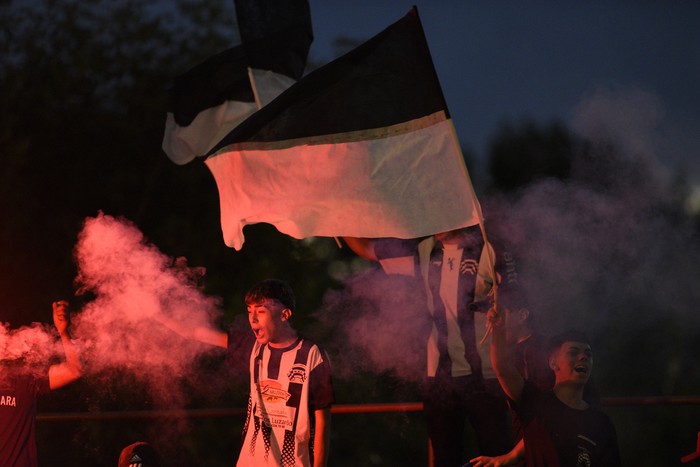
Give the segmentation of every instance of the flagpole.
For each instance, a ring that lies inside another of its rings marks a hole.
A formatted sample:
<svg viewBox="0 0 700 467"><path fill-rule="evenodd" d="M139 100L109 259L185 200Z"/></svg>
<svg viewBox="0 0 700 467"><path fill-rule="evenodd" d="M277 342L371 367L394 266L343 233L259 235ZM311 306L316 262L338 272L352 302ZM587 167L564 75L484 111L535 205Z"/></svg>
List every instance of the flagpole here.
<svg viewBox="0 0 700 467"><path fill-rule="evenodd" d="M451 119L448 119L453 136L453 141L456 147L456 152L460 157L461 161L461 165L469 182L468 184L471 196L472 204L473 208L476 213L482 236L486 250L493 281L492 287L494 303L494 308L497 312L497 278L495 268L495 260L492 249L488 240L484 224L483 215L479 204L476 195L469 173L468 168L464 159L454 125ZM485 334L480 341L480 345L483 345L492 331L492 326L489 321Z"/></svg>
<svg viewBox="0 0 700 467"><path fill-rule="evenodd" d="M256 105L259 111L262 107L261 101L258 92L255 82L253 71L251 67L247 67L247 71L249 79L250 84L253 92Z"/></svg>
<svg viewBox="0 0 700 467"><path fill-rule="evenodd" d="M453 135L453 141L456 147L456 154L458 154L464 171L468 181L469 189L471 193L472 203L475 212L476 212L480 228L485 245L493 279L493 283L492 287L494 299L494 306L496 306L497 298L497 278L495 270L495 262L485 230L483 216L479 205L476 196L463 155L461 150L452 119L448 118L450 128ZM431 63L432 72L441 94L445 111L447 114L447 104L439 84L439 80L432 59L424 32L421 24L420 29L422 40L422 44L425 48L425 52ZM489 324L484 336L480 342L482 346L493 327ZM410 13L414 13L420 24L417 6L413 6Z"/></svg>

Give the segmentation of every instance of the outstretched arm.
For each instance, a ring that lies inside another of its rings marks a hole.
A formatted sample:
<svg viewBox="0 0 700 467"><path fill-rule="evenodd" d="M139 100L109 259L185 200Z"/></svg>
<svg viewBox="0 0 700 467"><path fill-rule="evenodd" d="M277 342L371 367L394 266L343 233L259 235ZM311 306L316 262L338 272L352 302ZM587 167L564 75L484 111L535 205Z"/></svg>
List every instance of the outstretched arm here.
<svg viewBox="0 0 700 467"><path fill-rule="evenodd" d="M69 321L68 302L63 300L52 303L53 311L53 318L54 324L60 336L65 356L65 361L61 363L52 365L49 369L49 386L51 390L57 389L74 381L80 377L82 373L82 364L78 350L72 342L68 331Z"/></svg>
<svg viewBox="0 0 700 467"><path fill-rule="evenodd" d="M187 323L183 323L160 314L155 314L151 317L184 338L196 340L203 343L223 348L228 348L228 334L223 331L209 327L201 326L191 326Z"/></svg>
<svg viewBox="0 0 700 467"><path fill-rule="evenodd" d="M490 352L492 363L500 384L507 396L514 401L519 401L524 385L524 380L522 376L514 365L512 353L506 338L505 319L505 309L498 312L491 308L488 313L488 318L492 331L492 335L490 347Z"/></svg>

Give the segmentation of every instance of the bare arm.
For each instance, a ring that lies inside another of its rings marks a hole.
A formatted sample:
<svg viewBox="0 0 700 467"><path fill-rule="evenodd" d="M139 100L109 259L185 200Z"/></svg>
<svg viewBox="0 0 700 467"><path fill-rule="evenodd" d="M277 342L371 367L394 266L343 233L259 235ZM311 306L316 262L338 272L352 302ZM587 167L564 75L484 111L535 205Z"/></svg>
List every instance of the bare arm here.
<svg viewBox="0 0 700 467"><path fill-rule="evenodd" d="M82 373L82 364L78 350L72 342L68 331L69 321L68 306L68 302L64 301L53 302L53 321L61 339L65 357L65 362L52 365L49 369L49 386L51 390L57 389L74 381L80 377Z"/></svg>
<svg viewBox="0 0 700 467"><path fill-rule="evenodd" d="M189 326L188 323L182 323L178 321L159 314L154 314L153 318L174 332L187 339L192 339L207 344L223 348L228 348L228 335L226 332L212 328L203 326Z"/></svg>
<svg viewBox="0 0 700 467"><path fill-rule="evenodd" d="M192 334L192 338L200 342L211 345L226 349L228 346L228 334L222 331L214 329L202 327L199 327L194 330Z"/></svg>
<svg viewBox="0 0 700 467"><path fill-rule="evenodd" d="M325 467L328 462L328 457L330 445L330 436L331 416L330 407L323 409L315 410L314 414L315 418L314 456L314 467Z"/></svg>
<svg viewBox="0 0 700 467"><path fill-rule="evenodd" d="M504 310L497 313L492 308L488 313L488 319L492 327L492 335L490 347L490 352L492 363L500 384L507 396L514 401L519 401L524 385L524 380L513 363L513 356L506 338L506 334L504 314Z"/></svg>

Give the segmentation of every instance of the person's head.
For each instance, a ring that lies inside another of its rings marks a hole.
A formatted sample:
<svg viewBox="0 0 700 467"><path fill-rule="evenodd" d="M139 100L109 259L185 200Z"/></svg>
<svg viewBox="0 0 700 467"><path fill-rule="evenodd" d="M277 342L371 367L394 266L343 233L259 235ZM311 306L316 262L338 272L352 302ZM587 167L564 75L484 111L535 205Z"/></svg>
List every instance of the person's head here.
<svg viewBox="0 0 700 467"><path fill-rule="evenodd" d="M509 342L515 342L532 334L533 329L531 325L532 315L529 309L525 307L515 306L505 306L500 308L505 310L505 317L506 335Z"/></svg>
<svg viewBox="0 0 700 467"><path fill-rule="evenodd" d="M549 366L554 371L556 384L565 383L572 383L580 385L585 385L588 381L592 372L593 362L593 355L589 340L585 334L577 331L570 330L559 334L551 338L549 342L548 349Z"/></svg>
<svg viewBox="0 0 700 467"><path fill-rule="evenodd" d="M125 447L121 452L118 461L118 467L160 467L160 459L155 449L149 444L145 442L137 442Z"/></svg>
<svg viewBox="0 0 700 467"><path fill-rule="evenodd" d="M290 320L296 305L295 296L290 286L281 280L269 279L252 286L246 294L245 301L247 307L249 323L259 343L273 346L286 343L293 332Z"/></svg>

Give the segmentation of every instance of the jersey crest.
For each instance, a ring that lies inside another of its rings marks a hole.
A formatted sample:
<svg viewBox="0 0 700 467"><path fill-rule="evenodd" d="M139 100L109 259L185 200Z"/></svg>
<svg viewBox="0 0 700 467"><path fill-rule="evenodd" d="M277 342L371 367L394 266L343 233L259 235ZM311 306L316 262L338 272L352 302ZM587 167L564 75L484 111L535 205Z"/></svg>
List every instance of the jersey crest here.
<svg viewBox="0 0 700 467"><path fill-rule="evenodd" d="M295 363L292 367L287 375L290 382L293 383L303 384L306 379L306 364Z"/></svg>

